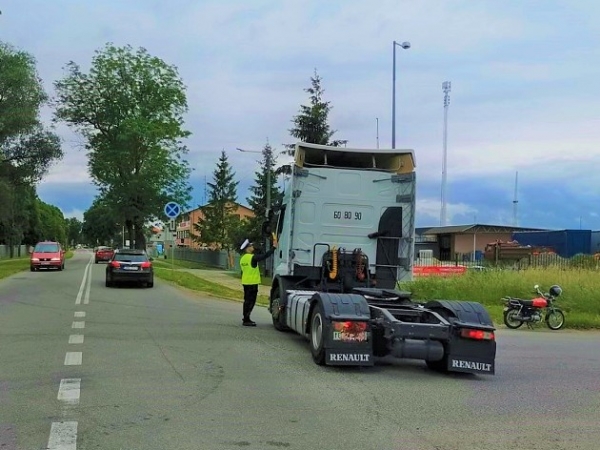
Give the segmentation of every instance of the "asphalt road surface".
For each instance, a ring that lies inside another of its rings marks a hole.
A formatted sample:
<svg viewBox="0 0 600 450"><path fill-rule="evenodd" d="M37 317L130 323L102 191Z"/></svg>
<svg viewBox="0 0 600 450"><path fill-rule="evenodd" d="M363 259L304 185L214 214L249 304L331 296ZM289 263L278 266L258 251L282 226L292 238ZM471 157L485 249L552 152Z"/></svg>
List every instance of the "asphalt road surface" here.
<svg viewBox="0 0 600 450"><path fill-rule="evenodd" d="M267 312L260 307L254 314L258 328L241 328L241 304L208 299L175 288L157 280L154 288L104 288L104 265L93 265L90 253L77 253L62 272L24 272L0 283L0 450L50 450L100 449L115 450L326 449L331 450L372 449L443 450L466 449L598 449L600 440L600 338L599 333L499 331L497 373L494 377L448 376L432 373L420 361L384 362L371 370L323 368L312 363L307 343L292 334L281 334L272 329Z"/></svg>

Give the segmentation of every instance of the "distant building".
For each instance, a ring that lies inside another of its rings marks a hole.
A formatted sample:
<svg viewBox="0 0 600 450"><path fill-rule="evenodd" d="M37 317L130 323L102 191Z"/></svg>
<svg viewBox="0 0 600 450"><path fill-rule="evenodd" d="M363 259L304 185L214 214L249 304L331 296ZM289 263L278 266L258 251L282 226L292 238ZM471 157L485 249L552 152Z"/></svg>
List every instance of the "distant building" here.
<svg viewBox="0 0 600 450"><path fill-rule="evenodd" d="M194 225L201 219L205 217L202 211L203 207L200 207L186 212L180 216L181 218L177 225L176 234L177 247L197 248L209 248L209 243L203 243L201 244L193 240L192 236L198 236L199 232L195 230ZM253 218L255 215L251 209L241 204L235 203L235 209L234 214L238 216L240 219L249 218Z"/></svg>
<svg viewBox="0 0 600 450"><path fill-rule="evenodd" d="M432 254L433 258L443 261L450 261L460 259L479 260L488 243L498 240L505 241L511 241L513 232L534 231L549 231L544 229L529 228L498 225L473 224L467 225L428 227L415 228L415 258L419 258L420 254ZM424 250L428 252L420 252Z"/></svg>

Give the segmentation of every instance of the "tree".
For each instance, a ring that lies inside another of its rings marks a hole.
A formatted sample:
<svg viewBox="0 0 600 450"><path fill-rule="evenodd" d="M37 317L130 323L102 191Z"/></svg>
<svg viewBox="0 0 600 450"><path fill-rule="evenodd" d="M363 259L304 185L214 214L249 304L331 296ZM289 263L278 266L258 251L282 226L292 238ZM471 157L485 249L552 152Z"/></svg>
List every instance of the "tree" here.
<svg viewBox="0 0 600 450"><path fill-rule="evenodd" d="M72 246L81 243L82 237L82 229L83 223L74 217L66 218L66 222L67 240L69 245Z"/></svg>
<svg viewBox="0 0 600 450"><path fill-rule="evenodd" d="M235 174L223 149L213 174L213 183L207 183L209 190L207 204L201 207L203 217L194 225L194 240L199 243L211 244L220 249L230 250L234 245L232 238L233 230L240 225L240 219L234 213L237 207L237 189L239 182L234 180Z"/></svg>
<svg viewBox="0 0 600 450"><path fill-rule="evenodd" d="M85 243L92 245L111 245L113 241L117 238L121 230L122 225L118 224L117 214L108 202L99 195L94 201L88 210L84 212L83 222L81 230Z"/></svg>
<svg viewBox="0 0 600 450"><path fill-rule="evenodd" d="M48 100L37 72L35 59L26 52L17 50L8 44L0 42L0 143L13 136L26 133L34 127L39 124L39 108Z"/></svg>
<svg viewBox="0 0 600 450"><path fill-rule="evenodd" d="M13 246L23 243L32 244L40 237L37 227L39 223L35 186L47 172L51 164L63 156L59 137L54 133L44 128L39 119L40 108L47 100L42 83L37 74L34 58L26 52L17 50L5 43L0 43L0 205L0 241L10 246L12 257Z"/></svg>
<svg viewBox="0 0 600 450"><path fill-rule="evenodd" d="M273 149L267 142L262 152L263 158L261 162L261 170L255 172L255 184L250 187L250 191L253 195L247 198L248 206L255 212L255 217L249 219L247 230L251 239L258 241L262 241L262 225L266 219L267 200L266 195L268 187L267 186L267 171L270 170L270 207L280 202L282 194L277 186L277 176L274 168L276 164L276 158L273 154Z"/></svg>
<svg viewBox="0 0 600 450"><path fill-rule="evenodd" d="M83 73L78 65L72 61L67 64L68 75L55 83L57 94L55 120L63 120L81 133L87 141L88 170L102 197L125 225L137 248L145 248L145 223L163 216L163 207L169 201L175 201L185 207L190 199L191 188L188 183L190 168L184 157L188 151L181 141L191 134L183 129L183 115L187 110L185 87L176 69L141 48L134 52L130 45L121 48L108 43L103 50L96 51L89 73Z"/></svg>
<svg viewBox="0 0 600 450"><path fill-rule="evenodd" d="M39 213L40 233L40 240L47 240L59 242L65 246L67 246L67 242L66 223L63 214L59 208L53 205L48 204L38 199L37 200Z"/></svg>
<svg viewBox="0 0 600 450"><path fill-rule="evenodd" d="M292 119L293 127L289 131L292 137L296 138L297 141L322 145L339 146L344 144L348 141L342 140L331 140L336 131L331 129L328 120L332 107L330 101L325 101L323 97L325 92L321 85L322 81L315 68L314 74L311 78L311 86L303 90L309 94L309 104L300 106L299 113ZM278 174L291 174L291 165L283 165L277 171ZM293 156L294 152L294 144L288 144L282 153Z"/></svg>

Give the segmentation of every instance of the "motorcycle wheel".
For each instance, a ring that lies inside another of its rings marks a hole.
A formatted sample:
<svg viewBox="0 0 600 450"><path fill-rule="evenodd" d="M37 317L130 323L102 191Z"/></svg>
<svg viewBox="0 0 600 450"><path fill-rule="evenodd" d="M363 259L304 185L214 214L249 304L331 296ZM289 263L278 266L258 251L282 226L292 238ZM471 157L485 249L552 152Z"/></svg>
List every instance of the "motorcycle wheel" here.
<svg viewBox="0 0 600 450"><path fill-rule="evenodd" d="M520 320L514 318L518 313L518 311L514 309L510 309L510 310L504 312L503 318L506 326L511 329L516 329L520 328L523 324L524 322Z"/></svg>
<svg viewBox="0 0 600 450"><path fill-rule="evenodd" d="M563 312L559 309L555 309L549 312L546 316L546 323L549 329L554 330L559 330L564 327L565 321L565 317Z"/></svg>

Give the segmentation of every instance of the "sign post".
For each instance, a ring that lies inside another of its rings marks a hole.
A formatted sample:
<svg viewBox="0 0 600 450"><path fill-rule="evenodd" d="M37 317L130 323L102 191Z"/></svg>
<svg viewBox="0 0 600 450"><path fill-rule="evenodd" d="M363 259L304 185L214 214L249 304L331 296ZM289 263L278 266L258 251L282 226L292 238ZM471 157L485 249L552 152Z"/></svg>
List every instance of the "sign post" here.
<svg viewBox="0 0 600 450"><path fill-rule="evenodd" d="M165 215L169 218L171 222L169 225L169 231L171 234L171 238L173 239L171 255L172 271L174 271L174 256L175 242L176 224L175 220L181 213L181 209L180 205L172 201L167 203L164 207L164 211Z"/></svg>

